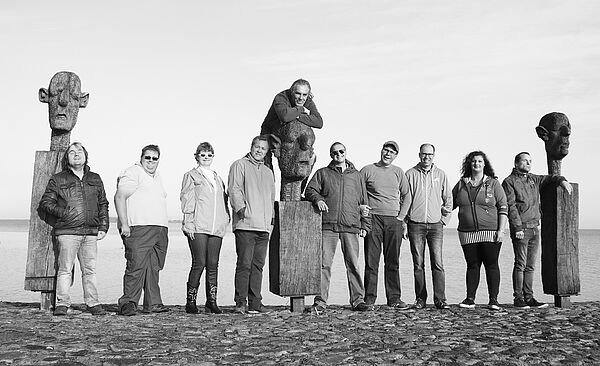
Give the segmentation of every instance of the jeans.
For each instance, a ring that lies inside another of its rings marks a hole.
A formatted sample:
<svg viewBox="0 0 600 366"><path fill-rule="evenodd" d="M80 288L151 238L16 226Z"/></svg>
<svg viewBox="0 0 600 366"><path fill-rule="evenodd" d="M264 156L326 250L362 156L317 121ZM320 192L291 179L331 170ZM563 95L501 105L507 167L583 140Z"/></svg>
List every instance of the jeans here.
<svg viewBox="0 0 600 366"><path fill-rule="evenodd" d="M408 234L412 257L416 299L421 299L426 302L428 294L427 295L425 268L425 246L428 245L430 262L432 273L434 296L434 303L438 304L446 300L445 293L445 274L442 255L443 250L443 225L441 222L437 223L418 223L408 222Z"/></svg>
<svg viewBox="0 0 600 366"><path fill-rule="evenodd" d="M515 298L528 300L533 298L533 278L537 256L540 246L540 235L539 228L524 228L524 239L518 239L512 235L511 236L515 258L512 275L513 285L513 294Z"/></svg>
<svg viewBox="0 0 600 366"><path fill-rule="evenodd" d="M192 241L188 236L188 242L192 258L192 263L188 278L188 285L195 288L199 286L200 279L205 268L206 268L205 284L206 296L208 300L211 287L217 287L218 268L219 258L222 242L222 237L205 234L195 233Z"/></svg>
<svg viewBox="0 0 600 366"><path fill-rule="evenodd" d="M387 301L388 305L400 301L401 297L399 263L400 249L403 235L401 222L394 216L374 215L372 217L372 230L367 235L364 242L365 256L365 273L364 277L365 297L365 302L369 304L374 304L377 296L378 273L380 258L383 250L384 262L384 281Z"/></svg>
<svg viewBox="0 0 600 366"><path fill-rule="evenodd" d="M480 279L480 269L482 262L485 267L489 298L496 300L499 292L500 276L500 272L498 264L498 259L501 246L501 243L483 242L462 245L463 254L467 263L466 281L467 289L467 298L475 299L477 289Z"/></svg>
<svg viewBox="0 0 600 366"><path fill-rule="evenodd" d="M125 248L126 267L123 279L123 296L117 301L120 307L129 302L133 302L137 305L143 289L144 293L143 305L144 309L150 309L154 305L158 305L162 304L159 283L159 271L163 269L165 261L168 244L168 227L149 225L147 226L131 226L131 233L129 237L123 237Z"/></svg>
<svg viewBox="0 0 600 366"><path fill-rule="evenodd" d="M354 307L363 302L364 302L364 288L360 275L358 262L359 250L359 245L358 234L342 232L334 232L330 230L323 230L322 235L322 257L321 280L321 290L320 295L316 296L314 300L315 304L326 304L328 299L332 265L338 241L341 240L341 247L346 268L348 285L350 297L350 304Z"/></svg>
<svg viewBox="0 0 600 366"><path fill-rule="evenodd" d="M58 266L56 289L56 306L71 306L71 301L69 291L72 284L72 274L76 258L78 258L82 275L82 284L84 295L84 301L89 308L99 304L96 277L97 245L97 235L58 235L57 240L59 245Z"/></svg>
<svg viewBox="0 0 600 366"><path fill-rule="evenodd" d="M234 231L235 238L237 258L234 283L235 291L234 300L236 304L245 304L247 299L250 308L256 308L260 307L262 299L261 293L263 269L265 263L269 239L269 232L239 230Z"/></svg>

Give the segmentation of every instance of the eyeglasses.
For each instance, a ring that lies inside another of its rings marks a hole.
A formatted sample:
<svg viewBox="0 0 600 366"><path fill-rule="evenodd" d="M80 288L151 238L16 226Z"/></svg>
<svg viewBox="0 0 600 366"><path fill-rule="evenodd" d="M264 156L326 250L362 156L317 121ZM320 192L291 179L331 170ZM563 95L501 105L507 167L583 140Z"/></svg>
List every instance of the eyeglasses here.
<svg viewBox="0 0 600 366"><path fill-rule="evenodd" d="M341 149L342 150L332 151L331 154L334 155L343 155L345 152L345 150Z"/></svg>
<svg viewBox="0 0 600 366"><path fill-rule="evenodd" d="M382 150L383 153L387 153L391 155L393 155L397 154L397 152L391 149L385 148L383 149Z"/></svg>
<svg viewBox="0 0 600 366"><path fill-rule="evenodd" d="M149 156L144 156L143 158L148 161L158 161L159 159L159 157Z"/></svg>
<svg viewBox="0 0 600 366"><path fill-rule="evenodd" d="M212 158L214 155L211 153L202 153L198 154L199 156L204 158L205 157Z"/></svg>

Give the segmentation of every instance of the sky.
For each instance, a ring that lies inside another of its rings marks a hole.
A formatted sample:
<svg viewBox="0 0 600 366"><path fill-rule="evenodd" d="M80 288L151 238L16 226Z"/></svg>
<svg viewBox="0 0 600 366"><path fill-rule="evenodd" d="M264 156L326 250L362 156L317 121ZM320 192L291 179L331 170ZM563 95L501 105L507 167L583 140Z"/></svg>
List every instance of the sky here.
<svg viewBox="0 0 600 366"><path fill-rule="evenodd" d="M81 77L82 91L90 93L88 106L81 110L70 141L81 141L88 151L90 168L102 176L111 205L110 216L117 216L112 204L118 173L138 160L142 146L158 143L162 152L159 169L167 191L169 218L180 219L179 193L183 174L195 166L193 154L198 143L209 140L215 148L214 169L226 180L230 164L247 153L275 95L300 77L309 80L325 125L316 134L317 169L329 163L328 148L335 140L345 143L349 158L358 168L378 160L383 141L396 140L401 147L395 164L406 170L417 163L419 144L426 142L436 145L436 165L447 172L452 185L458 180L461 161L472 150L485 151L500 180L510 174L515 153L528 150L533 156L533 173L547 173L545 149L534 128L545 113L557 111L567 114L572 125L570 154L563 160L562 175L580 185L580 228L599 228L598 219L600 170L591 164L597 160L600 128L595 119L600 113L600 3L596 1L376 1L319 1L287 2L271 0L245 1L107 1L99 2L61 1L3 2L0 6L0 44L4 53L0 61L0 105L4 113L0 143L3 176L0 192L0 219L29 218L34 157L36 150L49 150L50 136L47 105L38 101L38 88L47 88L51 77L58 71L73 71ZM456 213L448 226L456 226Z"/></svg>

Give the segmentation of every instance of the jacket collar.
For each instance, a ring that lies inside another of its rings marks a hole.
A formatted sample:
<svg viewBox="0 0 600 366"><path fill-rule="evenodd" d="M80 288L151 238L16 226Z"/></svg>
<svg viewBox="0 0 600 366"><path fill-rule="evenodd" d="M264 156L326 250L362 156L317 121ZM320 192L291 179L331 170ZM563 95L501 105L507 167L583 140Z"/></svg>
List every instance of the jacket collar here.
<svg viewBox="0 0 600 366"><path fill-rule="evenodd" d="M510 173L518 177L528 177L530 173L523 173L518 170L515 168L513 168L512 173Z"/></svg>
<svg viewBox="0 0 600 366"><path fill-rule="evenodd" d="M346 160L346 170L344 170L344 172L348 171L349 172L356 170L356 169L353 163L348 160ZM329 168L337 171L337 167L334 161L333 160L329 163L328 168Z"/></svg>
<svg viewBox="0 0 600 366"><path fill-rule="evenodd" d="M247 153L244 157L244 159L248 160L250 162L258 167L259 167L262 165L264 165L264 159L263 161L259 161L253 158L251 154L249 153Z"/></svg>

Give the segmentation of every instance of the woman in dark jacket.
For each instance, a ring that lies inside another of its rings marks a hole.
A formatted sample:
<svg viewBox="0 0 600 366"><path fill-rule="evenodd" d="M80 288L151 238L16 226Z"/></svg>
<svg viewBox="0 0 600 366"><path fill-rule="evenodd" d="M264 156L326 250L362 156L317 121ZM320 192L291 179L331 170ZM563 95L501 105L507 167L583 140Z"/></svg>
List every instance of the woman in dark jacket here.
<svg viewBox="0 0 600 366"><path fill-rule="evenodd" d="M102 180L98 174L90 171L87 151L79 142L74 142L69 147L64 156L62 163L63 170L50 178L39 205L41 210L49 214L48 220L53 223L54 231L59 246L57 279L56 288L56 303L54 315L66 315L68 309L71 304L69 291L72 281L72 274L75 258L79 259L82 276L82 283L84 294L84 300L90 312L95 315L101 315L105 313L98 299L96 280L97 241L104 238L109 228L108 205Z"/></svg>
<svg viewBox="0 0 600 366"><path fill-rule="evenodd" d="M464 158L461 171L462 176L453 189L453 208L459 207L458 218L459 222L458 229L459 238L467 265L466 281L467 291L467 297L458 306L465 308L474 308L476 293L480 277L480 269L482 262L485 267L489 296L488 307L493 310L500 310L497 298L499 292L500 274L498 263L498 259L507 219L507 200L504 192L485 153L478 151L473 151Z"/></svg>

